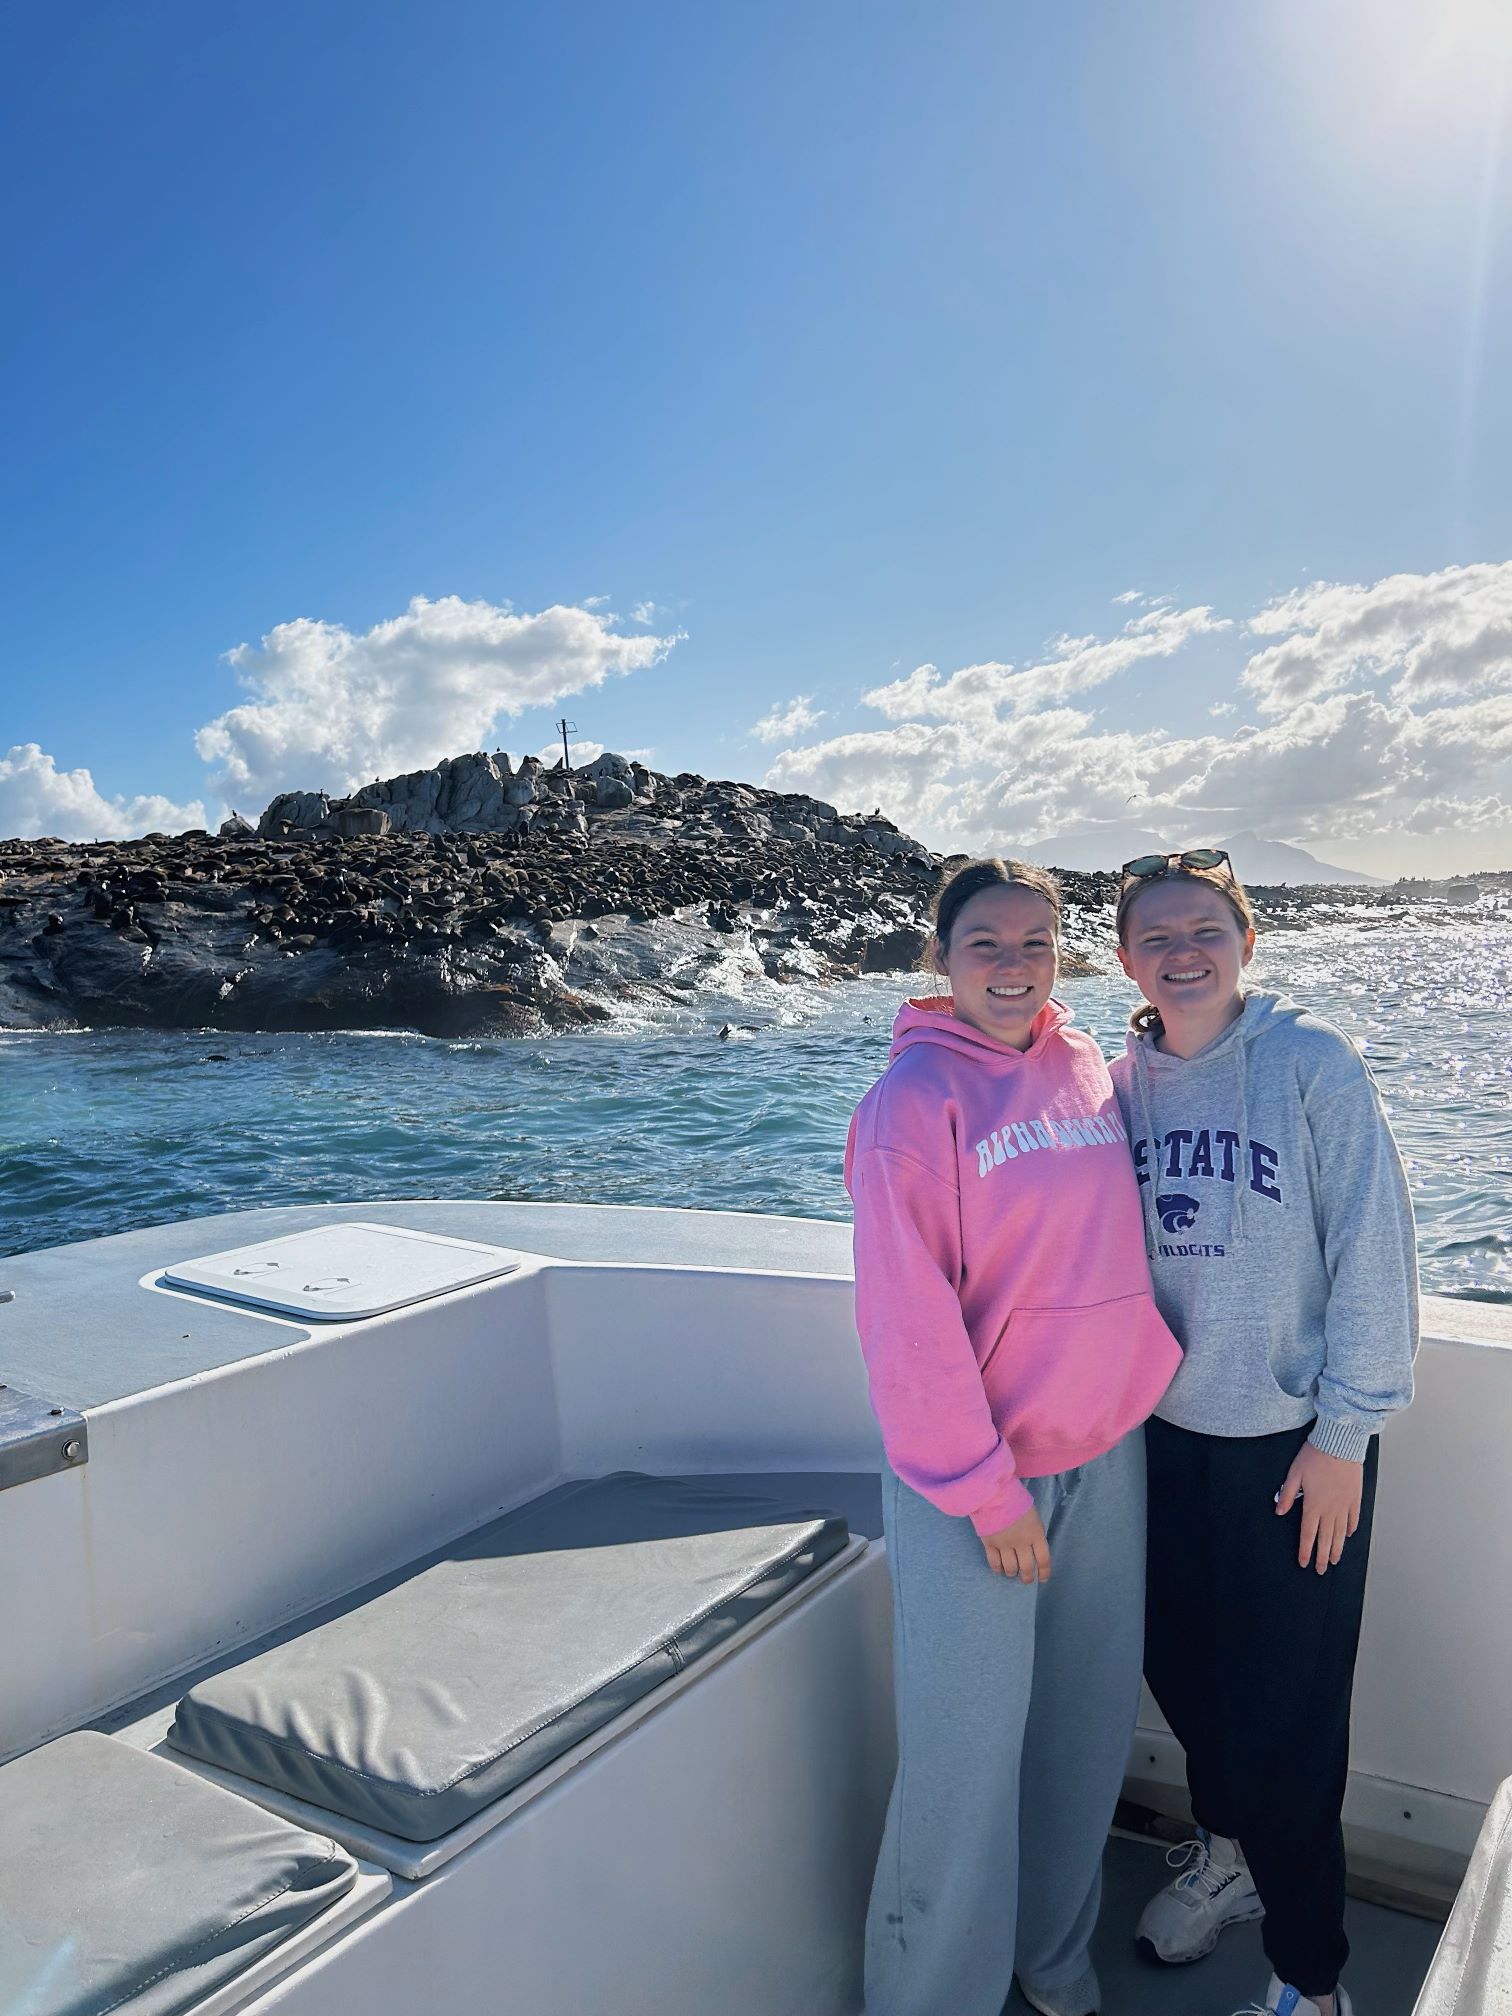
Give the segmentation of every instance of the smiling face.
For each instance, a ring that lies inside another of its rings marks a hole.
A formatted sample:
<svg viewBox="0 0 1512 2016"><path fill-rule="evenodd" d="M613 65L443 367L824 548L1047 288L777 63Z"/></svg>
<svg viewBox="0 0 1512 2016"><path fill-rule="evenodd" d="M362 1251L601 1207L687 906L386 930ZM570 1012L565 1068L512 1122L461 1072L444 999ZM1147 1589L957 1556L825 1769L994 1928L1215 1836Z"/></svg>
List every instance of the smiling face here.
<svg viewBox="0 0 1512 2016"><path fill-rule="evenodd" d="M1240 975L1253 956L1255 932L1242 926L1234 907L1217 887L1194 876L1173 874L1154 880L1137 892L1126 910L1119 956L1122 967L1163 1017L1169 1047L1185 1055L1205 1045L1241 1011Z"/></svg>
<svg viewBox="0 0 1512 2016"><path fill-rule="evenodd" d="M1049 901L1035 890L1016 884L998 883L978 891L961 906L950 931L948 946L935 948L935 966L950 979L955 1016L986 1034L1022 1050L1029 1046L1031 1025L1052 994L1057 972L1057 918Z"/></svg>

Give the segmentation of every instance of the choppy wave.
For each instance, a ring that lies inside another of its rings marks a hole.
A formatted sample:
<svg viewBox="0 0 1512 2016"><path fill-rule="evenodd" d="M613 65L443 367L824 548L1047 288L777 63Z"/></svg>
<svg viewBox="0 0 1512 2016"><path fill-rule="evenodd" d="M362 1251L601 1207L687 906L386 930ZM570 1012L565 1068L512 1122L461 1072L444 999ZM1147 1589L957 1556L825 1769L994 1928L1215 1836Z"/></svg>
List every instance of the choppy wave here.
<svg viewBox="0 0 1512 2016"><path fill-rule="evenodd" d="M295 1036L160 1033L0 1034L0 1246L10 1252L262 1203L449 1195L694 1206L844 1218L841 1152L850 1109L883 1065L897 1002L925 982L897 973L831 987L806 978L773 982L732 949L729 961L700 968L697 988L619 1003L613 1027L546 1039L440 1041L386 1030ZM1263 938L1255 973L1338 1021L1364 1044L1393 1116L1415 1190L1425 1285L1436 1292L1512 1301L1512 920L1479 918L1367 930L1345 923ZM1131 994L1120 975L1066 982L1061 993L1109 1052L1121 1047Z"/></svg>

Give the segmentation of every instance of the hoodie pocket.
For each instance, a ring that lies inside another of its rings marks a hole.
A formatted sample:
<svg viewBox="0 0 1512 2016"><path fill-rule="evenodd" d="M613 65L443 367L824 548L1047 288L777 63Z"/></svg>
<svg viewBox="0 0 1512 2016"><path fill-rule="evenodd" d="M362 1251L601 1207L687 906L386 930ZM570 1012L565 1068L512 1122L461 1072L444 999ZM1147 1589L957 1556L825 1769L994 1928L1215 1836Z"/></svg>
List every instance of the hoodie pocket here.
<svg viewBox="0 0 1512 2016"><path fill-rule="evenodd" d="M1179 1362L1180 1348L1147 1292L1138 1292L1090 1305L1046 1308L1016 1307L982 1367L982 1380L996 1424L1022 1466L1064 1455L1068 1466L1114 1443L1152 1412Z"/></svg>
<svg viewBox="0 0 1512 2016"><path fill-rule="evenodd" d="M1321 1352L1309 1350L1306 1344L1299 1341L1294 1324L1281 1327L1275 1320L1267 1320L1263 1336L1266 1380L1270 1388L1291 1407L1315 1403Z"/></svg>

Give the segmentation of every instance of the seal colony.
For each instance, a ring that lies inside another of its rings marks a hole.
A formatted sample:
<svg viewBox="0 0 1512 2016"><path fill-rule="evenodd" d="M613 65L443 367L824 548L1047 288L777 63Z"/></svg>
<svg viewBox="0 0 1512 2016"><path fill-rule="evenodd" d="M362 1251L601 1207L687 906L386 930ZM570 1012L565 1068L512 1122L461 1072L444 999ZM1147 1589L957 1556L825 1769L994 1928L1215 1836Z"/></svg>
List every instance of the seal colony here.
<svg viewBox="0 0 1512 2016"><path fill-rule="evenodd" d="M0 841L0 1025L31 1029L110 1026L278 1031L397 1027L447 1037L570 1029L609 1020L615 1003L645 990L695 1001L699 976L738 949L748 966L773 978L836 978L911 965L923 946L940 860L881 816L847 816L815 799L685 774L670 778L611 754L578 771L478 753L372 785L344 800L305 792L278 796L256 824L234 816L215 836L202 831L89 844L46 839Z"/></svg>
<svg viewBox="0 0 1512 2016"><path fill-rule="evenodd" d="M233 816L215 836L201 830L118 842L0 841L0 1026L24 1029L128 1027L284 1032L395 1027L443 1037L532 1034L599 1024L639 994L696 1003L701 986L737 965L774 980L835 980L914 966L927 939L929 903L953 857L936 856L879 814L845 814L814 798L686 773L668 777L611 752L573 771L494 753L463 755L337 799L310 792L279 795L256 823ZM1087 972L1117 891L1115 875L1065 873L1064 972ZM1300 891L1277 891L1272 923L1298 928ZM1316 892L1336 914L1340 891Z"/></svg>

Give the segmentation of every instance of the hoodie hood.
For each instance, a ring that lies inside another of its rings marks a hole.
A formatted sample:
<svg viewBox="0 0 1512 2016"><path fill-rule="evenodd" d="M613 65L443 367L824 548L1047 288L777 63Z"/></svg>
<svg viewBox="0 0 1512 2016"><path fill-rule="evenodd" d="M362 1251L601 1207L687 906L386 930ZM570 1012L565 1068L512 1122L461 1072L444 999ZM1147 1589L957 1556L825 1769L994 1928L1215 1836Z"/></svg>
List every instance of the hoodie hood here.
<svg viewBox="0 0 1512 2016"><path fill-rule="evenodd" d="M1188 1071L1233 1058L1235 1053L1282 1025L1293 1024L1306 1013L1300 1004L1283 995L1257 990L1245 993L1242 1011L1205 1047L1186 1060L1158 1049L1152 1031L1130 1031L1125 1045L1130 1057L1143 1056L1148 1070Z"/></svg>
<svg viewBox="0 0 1512 2016"><path fill-rule="evenodd" d="M1053 998L1041 1009L1031 1025L1031 1043L1024 1052L980 1030L956 1016L952 996L910 998L902 1004L895 1019L889 1055L889 1064L906 1049L922 1042L945 1047L978 1062L1012 1067L1041 1051L1073 1020L1069 1008Z"/></svg>
<svg viewBox="0 0 1512 2016"><path fill-rule="evenodd" d="M1171 1082L1185 1074L1221 1071L1231 1075L1234 1082L1234 1111L1242 1118L1248 1111L1249 1047L1268 1034L1293 1028L1306 1011L1288 996L1257 990L1245 994L1242 1010L1208 1045L1187 1059L1159 1050L1153 1030L1129 1031L1125 1047L1132 1069L1135 1108L1143 1135L1154 1146L1156 1135L1152 1117L1152 1082ZM1155 1182L1141 1184L1147 1256L1154 1260L1159 1230L1156 1218ZM1242 1183L1236 1188L1231 1236L1235 1247L1245 1244L1246 1186Z"/></svg>

